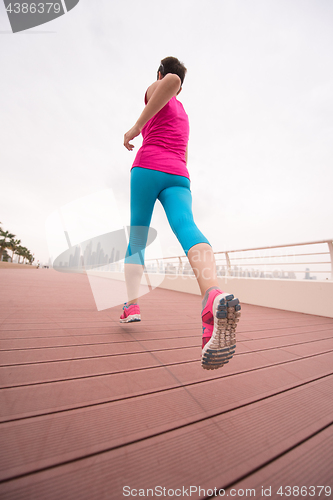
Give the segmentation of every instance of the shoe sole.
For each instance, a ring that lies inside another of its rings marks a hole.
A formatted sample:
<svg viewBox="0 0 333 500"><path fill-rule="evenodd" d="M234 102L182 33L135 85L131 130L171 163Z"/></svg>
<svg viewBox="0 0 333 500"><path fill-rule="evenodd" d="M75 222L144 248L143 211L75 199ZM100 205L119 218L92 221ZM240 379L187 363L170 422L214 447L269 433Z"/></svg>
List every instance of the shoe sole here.
<svg viewBox="0 0 333 500"><path fill-rule="evenodd" d="M229 362L235 352L236 344L235 331L239 320L241 307L237 298L230 294L225 293L217 296L214 301L213 305L214 327L212 336L203 349L202 354L201 364L204 369L210 370L222 367Z"/></svg>
<svg viewBox="0 0 333 500"><path fill-rule="evenodd" d="M140 314L136 314L134 315L130 315L126 318L122 319L120 319L120 323L141 322L141 316Z"/></svg>

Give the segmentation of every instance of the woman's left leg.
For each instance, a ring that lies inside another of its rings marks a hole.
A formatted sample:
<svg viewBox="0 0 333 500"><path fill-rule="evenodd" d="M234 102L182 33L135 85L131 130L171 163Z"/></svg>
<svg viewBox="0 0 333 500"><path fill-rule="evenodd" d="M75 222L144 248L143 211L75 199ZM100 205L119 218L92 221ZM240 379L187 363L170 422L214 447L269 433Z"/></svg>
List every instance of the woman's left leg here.
<svg viewBox="0 0 333 500"><path fill-rule="evenodd" d="M131 172L131 201L130 205L131 213L131 222L129 243L125 259L125 277L128 299L126 304L129 306L138 304L139 293L141 280L144 270L144 260L145 248L149 232L150 223L154 207L160 188L154 172L140 167L134 167Z"/></svg>

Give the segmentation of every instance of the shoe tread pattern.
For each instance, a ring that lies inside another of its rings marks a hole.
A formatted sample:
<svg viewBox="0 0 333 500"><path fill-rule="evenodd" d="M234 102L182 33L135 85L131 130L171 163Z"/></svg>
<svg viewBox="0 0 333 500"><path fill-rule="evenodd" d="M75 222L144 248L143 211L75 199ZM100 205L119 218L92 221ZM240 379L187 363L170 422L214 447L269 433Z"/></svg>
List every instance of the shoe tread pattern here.
<svg viewBox="0 0 333 500"><path fill-rule="evenodd" d="M120 323L124 323L139 322L141 321L141 316L139 315L131 315L125 318L121 319L120 318Z"/></svg>
<svg viewBox="0 0 333 500"><path fill-rule="evenodd" d="M235 353L236 343L235 333L240 314L241 307L237 298L230 294L222 294L215 299L213 311L214 313L214 328L212 336L203 349L201 363L203 368L209 370L216 369L222 367L229 362Z"/></svg>

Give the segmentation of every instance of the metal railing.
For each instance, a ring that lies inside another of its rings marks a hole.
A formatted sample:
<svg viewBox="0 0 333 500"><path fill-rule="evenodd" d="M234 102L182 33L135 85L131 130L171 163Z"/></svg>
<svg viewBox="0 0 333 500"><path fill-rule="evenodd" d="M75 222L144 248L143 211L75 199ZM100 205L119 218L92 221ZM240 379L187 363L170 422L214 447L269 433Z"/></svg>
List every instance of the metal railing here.
<svg viewBox="0 0 333 500"><path fill-rule="evenodd" d="M333 239L310 242L241 249L237 250L227 250L214 253L216 261L218 276L224 276L248 278L269 278L292 279L320 279L333 280ZM192 270L185 255L184 256L166 257L158 259L147 259L146 266L148 272L163 272L167 274L193 274Z"/></svg>

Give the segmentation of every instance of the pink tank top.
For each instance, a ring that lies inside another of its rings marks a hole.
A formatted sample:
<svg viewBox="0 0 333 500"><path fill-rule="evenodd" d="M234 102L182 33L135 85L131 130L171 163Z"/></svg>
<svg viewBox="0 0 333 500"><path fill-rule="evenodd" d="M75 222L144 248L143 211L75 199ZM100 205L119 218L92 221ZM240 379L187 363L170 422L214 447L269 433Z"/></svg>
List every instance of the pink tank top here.
<svg viewBox="0 0 333 500"><path fill-rule="evenodd" d="M137 153L132 168L139 167L161 171L166 173L184 176L189 178L189 174L186 165L186 151L189 135L189 122L188 117L181 103L173 96L168 103L146 123L142 130L143 142L141 147ZM145 103L147 103L145 95Z"/></svg>

